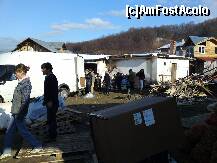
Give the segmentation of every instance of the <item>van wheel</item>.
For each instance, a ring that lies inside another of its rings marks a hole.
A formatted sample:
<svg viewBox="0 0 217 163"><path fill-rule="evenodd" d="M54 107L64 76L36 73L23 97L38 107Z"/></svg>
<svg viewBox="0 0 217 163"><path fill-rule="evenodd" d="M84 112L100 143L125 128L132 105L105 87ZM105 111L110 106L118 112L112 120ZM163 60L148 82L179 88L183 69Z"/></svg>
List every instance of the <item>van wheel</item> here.
<svg viewBox="0 0 217 163"><path fill-rule="evenodd" d="M65 88L60 88L59 91L59 96L63 97L64 99L68 98L69 94L69 90Z"/></svg>

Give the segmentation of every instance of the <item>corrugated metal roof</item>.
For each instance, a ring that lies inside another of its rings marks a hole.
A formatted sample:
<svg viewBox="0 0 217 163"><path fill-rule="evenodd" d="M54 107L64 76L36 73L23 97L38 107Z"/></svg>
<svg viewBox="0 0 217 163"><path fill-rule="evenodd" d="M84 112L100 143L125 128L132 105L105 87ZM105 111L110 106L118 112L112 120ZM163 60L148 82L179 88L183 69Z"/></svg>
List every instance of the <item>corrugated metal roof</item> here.
<svg viewBox="0 0 217 163"><path fill-rule="evenodd" d="M205 37L193 36L189 36L189 37L195 45L199 43L207 40L208 38L209 37Z"/></svg>
<svg viewBox="0 0 217 163"><path fill-rule="evenodd" d="M49 50L49 51L54 52L58 52L58 49L61 49L63 44L65 43L61 42L47 42L32 38L27 38L32 40L33 40L33 41Z"/></svg>

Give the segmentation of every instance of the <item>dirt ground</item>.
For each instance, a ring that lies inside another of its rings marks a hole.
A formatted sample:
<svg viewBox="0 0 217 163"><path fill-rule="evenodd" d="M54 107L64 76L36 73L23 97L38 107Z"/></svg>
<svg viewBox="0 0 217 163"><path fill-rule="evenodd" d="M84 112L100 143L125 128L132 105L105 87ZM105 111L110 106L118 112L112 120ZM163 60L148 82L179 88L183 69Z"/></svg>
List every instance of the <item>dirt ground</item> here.
<svg viewBox="0 0 217 163"><path fill-rule="evenodd" d="M74 96L75 97L70 97L65 101L67 106L69 107L85 113L88 112L93 112L99 110L100 110L111 107L115 105L117 105L129 102L130 101L142 98L142 95L137 94L133 95L132 96L130 100L127 96L127 94L121 93L115 93L111 92L110 95L105 95L101 93L96 93L94 98L86 98Z"/></svg>
<svg viewBox="0 0 217 163"><path fill-rule="evenodd" d="M131 99L128 98L127 94L121 93L115 93L113 92L109 94L111 95L105 95L97 92L94 98L86 99L82 97L75 96L67 98L65 102L66 106L80 112L84 113L88 113L100 110L124 103L127 103L134 100L137 100L144 97L144 95L136 94L131 97ZM180 111L180 116L183 117L189 117L194 115L201 114L207 112L206 107L208 103L204 102L205 103L199 103L193 106L188 106L182 105L184 106L178 106L178 110ZM15 163L26 163L30 162L33 163L51 160L49 160L53 158L43 157L35 157L31 158L21 158L17 159L11 158L12 159L2 161L2 162ZM21 143L20 143L22 139L17 136L16 137L14 144L15 144L14 148L15 150L21 146ZM3 134L0 134L0 147L2 151L3 138ZM77 161L74 163L83 163L78 161Z"/></svg>

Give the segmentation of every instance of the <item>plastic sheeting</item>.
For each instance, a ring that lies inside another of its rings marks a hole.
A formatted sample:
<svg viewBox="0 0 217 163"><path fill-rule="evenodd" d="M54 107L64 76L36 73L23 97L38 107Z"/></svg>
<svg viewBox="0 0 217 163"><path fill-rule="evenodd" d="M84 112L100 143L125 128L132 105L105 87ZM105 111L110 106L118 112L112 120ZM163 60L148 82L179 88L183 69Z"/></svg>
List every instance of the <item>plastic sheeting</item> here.
<svg viewBox="0 0 217 163"><path fill-rule="evenodd" d="M3 109L0 108L0 129L4 129L7 128L7 127L9 124L11 117L12 117L10 113L6 113Z"/></svg>
<svg viewBox="0 0 217 163"><path fill-rule="evenodd" d="M35 121L40 121L47 120L47 113L46 106L44 106L42 105L43 101L43 96L41 96L37 98L32 102L30 103L28 111L26 118L27 125L28 124L30 124L34 122ZM59 96L59 108L57 109L64 109L65 106L64 99L63 97Z"/></svg>
<svg viewBox="0 0 217 163"><path fill-rule="evenodd" d="M0 129L4 129L7 128L7 127L9 124L11 118L11 114L10 112L12 103L1 103L0 106Z"/></svg>
<svg viewBox="0 0 217 163"><path fill-rule="evenodd" d="M41 97L37 97L34 101L30 103L28 110L27 117L26 115L26 120L27 124L30 124L36 121L46 121L47 117L47 112L46 107L42 105L43 101L43 96L39 96ZM10 112L12 103L1 103L0 106L0 129L4 129L8 127L9 124L12 117ZM65 108L64 98L59 96L59 110Z"/></svg>

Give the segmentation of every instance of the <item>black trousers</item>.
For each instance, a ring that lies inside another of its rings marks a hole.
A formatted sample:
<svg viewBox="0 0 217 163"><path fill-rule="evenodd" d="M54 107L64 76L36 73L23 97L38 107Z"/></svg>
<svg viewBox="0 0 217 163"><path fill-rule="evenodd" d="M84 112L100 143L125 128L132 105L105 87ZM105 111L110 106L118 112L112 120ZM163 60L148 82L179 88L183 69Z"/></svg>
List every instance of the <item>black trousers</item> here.
<svg viewBox="0 0 217 163"><path fill-rule="evenodd" d="M58 109L59 108L55 106L53 107L47 107L47 116L48 130L48 134L49 138L50 138L52 139L57 137L57 127L56 114Z"/></svg>
<svg viewBox="0 0 217 163"><path fill-rule="evenodd" d="M86 85L86 93L87 93L91 92L91 85L92 84L88 83Z"/></svg>
<svg viewBox="0 0 217 163"><path fill-rule="evenodd" d="M135 90L134 86L134 83L136 82L129 82L130 86L130 94L134 94L134 88Z"/></svg>

